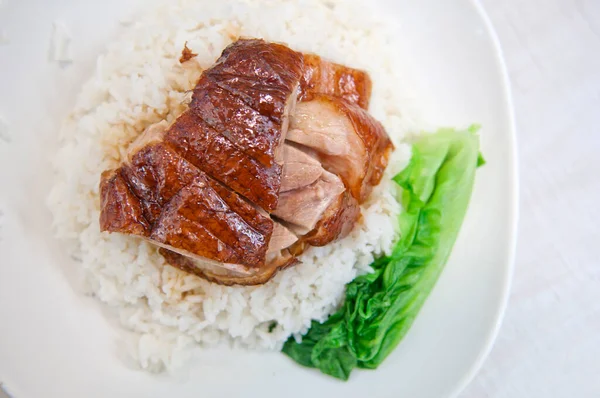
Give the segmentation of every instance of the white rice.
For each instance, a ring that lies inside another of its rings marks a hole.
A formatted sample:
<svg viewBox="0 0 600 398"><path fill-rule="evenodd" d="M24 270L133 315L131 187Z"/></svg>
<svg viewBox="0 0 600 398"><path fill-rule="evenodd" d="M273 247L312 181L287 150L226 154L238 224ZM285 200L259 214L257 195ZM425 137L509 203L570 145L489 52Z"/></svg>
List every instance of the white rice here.
<svg viewBox="0 0 600 398"><path fill-rule="evenodd" d="M61 148L54 161L58 179L49 199L57 235L81 264L88 292L112 308L125 328L137 334L134 357L142 368L154 371L177 367L195 342L206 346L228 341L243 347L277 350L290 335L306 332L312 319L322 321L337 308L344 293L344 286L358 274L366 272L374 257L389 251L397 237L397 219L400 209L390 177L405 166L411 149L401 141L413 124L401 110L407 109L406 92L400 78L394 49L380 23L368 15L368 6L345 2L343 7L335 2L314 0L296 2L267 0L237 1L184 1L157 7L130 24L120 39L108 46L107 52L99 57L93 77L85 84L74 109L61 130ZM335 61L368 70L374 81L371 111L385 126L397 147L382 183L363 207L364 220L346 239L322 248L313 248L301 256L302 264L279 273L272 281L258 287L224 287L167 266L154 246L134 237L99 232L98 187L101 171L118 166L128 144L149 125L164 119L171 121L185 109L188 94L202 70L212 64L225 46L239 36L256 37L286 43L296 50L316 53ZM185 42L199 57L182 65L177 61Z"/></svg>

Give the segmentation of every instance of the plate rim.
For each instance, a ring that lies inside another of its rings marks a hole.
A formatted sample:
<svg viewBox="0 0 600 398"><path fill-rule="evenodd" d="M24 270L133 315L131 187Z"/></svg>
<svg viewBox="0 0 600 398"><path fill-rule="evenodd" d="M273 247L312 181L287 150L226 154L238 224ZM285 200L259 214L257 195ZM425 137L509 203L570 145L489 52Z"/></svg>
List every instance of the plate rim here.
<svg viewBox="0 0 600 398"><path fill-rule="evenodd" d="M515 265L518 234L519 206L519 194L518 149L516 137L516 123L511 83L502 46L493 24L480 0L468 0L482 21L488 34L495 51L496 63L499 70L503 93L503 100L507 108L507 117L508 131L506 132L512 160L507 166L507 171L511 184L512 191L508 205L511 216L508 222L510 234L507 243L508 262L504 268L502 287L502 295L497 305L494 326L488 330L485 342L475 360L462 378L456 381L454 389L449 393L449 398L455 398L468 387L480 370L491 352L500 331L505 315L512 287Z"/></svg>

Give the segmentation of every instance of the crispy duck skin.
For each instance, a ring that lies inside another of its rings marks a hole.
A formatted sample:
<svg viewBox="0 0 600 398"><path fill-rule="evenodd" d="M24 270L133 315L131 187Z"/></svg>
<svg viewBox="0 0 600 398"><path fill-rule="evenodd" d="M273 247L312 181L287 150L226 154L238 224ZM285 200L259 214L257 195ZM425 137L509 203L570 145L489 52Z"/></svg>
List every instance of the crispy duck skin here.
<svg viewBox="0 0 600 398"><path fill-rule="evenodd" d="M220 196L218 191L227 188L218 188L217 183L204 176L199 176L191 183L180 190L165 207L160 217L154 225L150 239L195 255L205 257L225 263L232 263L250 266L260 266L264 261L272 227L272 223L266 224L263 233L256 230L241 217L232 201L237 205L244 203L231 196L230 201L226 202L224 197ZM212 242L213 247L208 246L207 242Z"/></svg>
<svg viewBox="0 0 600 398"><path fill-rule="evenodd" d="M190 108L205 123L230 141L240 150L258 161L265 167L271 167L277 164L275 161L278 149L281 145L281 124L274 121L269 117L261 114L249 106L238 97L221 88L208 78L203 76L195 88Z"/></svg>
<svg viewBox="0 0 600 398"><path fill-rule="evenodd" d="M242 269L226 269L222 267L215 266L216 264L206 262L188 255L183 255L164 248L160 248L159 252L165 259L167 263L186 272L197 275L212 282L224 285L256 285L265 283L270 279L279 271L297 263L299 261L289 252L289 247L295 244L298 239L292 232L277 222L273 222L273 231L267 252L267 262L265 266Z"/></svg>
<svg viewBox="0 0 600 398"><path fill-rule="evenodd" d="M149 143L133 155L130 162L103 178L101 185L102 210L100 226L102 230L140 235L159 245L194 256L207 258L221 263L241 265L242 268L263 266L274 222L241 197L201 171L179 155L169 144L160 141Z"/></svg>
<svg viewBox="0 0 600 398"><path fill-rule="evenodd" d="M289 123L289 115L295 105L297 92L303 69L303 55L284 46L255 39L242 39L228 46L214 65L203 72L194 90L189 112L176 123L166 138L198 167L267 211L275 211L281 180L282 147Z"/></svg>
<svg viewBox="0 0 600 398"><path fill-rule="evenodd" d="M304 59L303 54L292 50L285 45L266 41L259 39L240 39L224 49L221 56L210 70L221 75L236 76L248 78L271 85L278 84L282 87L292 88L298 85L304 69Z"/></svg>
<svg viewBox="0 0 600 398"><path fill-rule="evenodd" d="M286 134L289 113L294 106L304 66L303 55L282 45L255 39L241 39L227 47L214 65L203 72L195 88L190 108L202 118L209 125L232 141L241 150L257 160L266 167L271 167L278 159L281 164L280 149Z"/></svg>
<svg viewBox="0 0 600 398"><path fill-rule="evenodd" d="M189 110L180 115L167 132L165 138L183 157L187 159L197 167L267 211L272 211L277 207L278 193L280 188L282 167L276 163L271 168L266 168L257 161L241 151L222 135L216 132L194 113Z"/></svg>
<svg viewBox="0 0 600 398"><path fill-rule="evenodd" d="M141 203L131 190L126 181L123 177L120 170L108 170L102 173L100 188L101 210L99 222L101 231L116 232L145 236L149 234L151 226L144 216L144 212Z"/></svg>
<svg viewBox="0 0 600 398"><path fill-rule="evenodd" d="M372 83L368 74L364 71L347 67L342 65L323 60L320 56L312 54L304 54L304 73L301 81L299 101L309 101L313 99L315 95L321 94L325 94L340 98L357 105L366 110L369 106L372 88Z"/></svg>
<svg viewBox="0 0 600 398"><path fill-rule="evenodd" d="M154 223L161 213L164 207L174 195L200 175L199 170L182 157L172 148L158 137L146 143L137 152L131 153L129 161L121 166L120 171L131 190L140 201L145 217L150 223Z"/></svg>

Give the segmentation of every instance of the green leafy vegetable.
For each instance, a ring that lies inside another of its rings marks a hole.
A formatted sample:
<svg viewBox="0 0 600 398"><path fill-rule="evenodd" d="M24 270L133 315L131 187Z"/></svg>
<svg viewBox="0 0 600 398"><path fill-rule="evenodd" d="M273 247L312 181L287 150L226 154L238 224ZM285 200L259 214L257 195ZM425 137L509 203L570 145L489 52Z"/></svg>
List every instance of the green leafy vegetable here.
<svg viewBox="0 0 600 398"><path fill-rule="evenodd" d="M390 354L407 332L438 278L450 254L465 215L472 191L476 168L484 162L479 152L478 126L473 126L466 131L444 130L423 137L414 143L412 156L409 165L393 179L402 188L400 201L405 209L399 219L401 235L390 256L380 258L371 265L373 272L359 277L347 285L345 300L341 308L322 324L314 321L300 344L291 337L284 345L283 352L302 365L319 369L324 373L346 381L355 367L375 369Z"/></svg>

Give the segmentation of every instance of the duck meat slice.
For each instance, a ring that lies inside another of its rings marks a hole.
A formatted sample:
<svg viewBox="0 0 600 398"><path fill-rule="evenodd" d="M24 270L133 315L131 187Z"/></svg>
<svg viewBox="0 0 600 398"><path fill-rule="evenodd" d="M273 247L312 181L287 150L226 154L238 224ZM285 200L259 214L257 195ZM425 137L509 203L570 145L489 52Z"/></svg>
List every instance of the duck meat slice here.
<svg viewBox="0 0 600 398"><path fill-rule="evenodd" d="M272 231L272 223L268 218L264 218L238 197L205 175L200 175L178 192L168 203L154 225L150 236L151 240L197 256L204 257L225 263L224 268L240 269L264 265L269 241ZM237 264L236 268L230 265Z"/></svg>
<svg viewBox="0 0 600 398"><path fill-rule="evenodd" d="M280 191L282 193L303 187L311 184L318 180L324 171L319 161L305 152L288 144L284 144L284 160Z"/></svg>
<svg viewBox="0 0 600 398"><path fill-rule="evenodd" d="M220 57L212 67L207 72L216 74L245 77L272 85L279 85L288 89L292 89L296 87L301 79L304 67L304 58L302 53L294 51L285 45L253 38L241 38L225 48Z"/></svg>
<svg viewBox="0 0 600 398"><path fill-rule="evenodd" d="M265 283L280 270L297 263L296 257L309 246L321 246L348 234L360 216L360 205L380 179L393 147L382 126L366 112L371 90L371 81L365 72L326 61L315 55L304 55L279 44L256 39L241 39L227 47L214 65L203 72L194 89L190 106L170 125L165 121L152 125L130 145L126 158L118 168L103 172L100 184L100 230L138 236L160 247L159 251L170 265L218 283L251 285Z"/></svg>
<svg viewBox="0 0 600 398"><path fill-rule="evenodd" d="M200 169L252 202L268 211L274 210L277 205L281 179L282 168L279 163L267 168L240 150L226 138L218 133L195 114L188 110L181 115L166 132L165 140L175 148L179 154Z"/></svg>
<svg viewBox="0 0 600 398"><path fill-rule="evenodd" d="M273 230L273 221L245 199L204 173L182 157L166 142L154 141L147 144L131 156L131 160L115 171L104 175L101 184L101 230L139 235L158 245L223 268L238 272L244 272L251 268L265 267L267 251Z"/></svg>
<svg viewBox="0 0 600 398"><path fill-rule="evenodd" d="M285 46L256 39L241 39L227 47L214 65L203 72L195 88L190 107L196 114L219 133L225 136L241 150L257 160L266 167L271 167L275 163L282 163L281 148L288 126L288 117L293 111L304 66L302 54L294 51Z"/></svg>
<svg viewBox="0 0 600 398"><path fill-rule="evenodd" d="M210 73L210 78L218 87L225 90L239 98L246 104L261 114L270 118L277 123L287 123L289 119L289 110L294 108L297 97L297 88L292 90L292 96L288 87L276 84L269 84L257 79L236 75Z"/></svg>
<svg viewBox="0 0 600 398"><path fill-rule="evenodd" d="M298 236L289 229L284 226L280 223L274 221L273 230L267 251L267 256L273 253L278 253L282 250L288 248L298 241Z"/></svg>
<svg viewBox="0 0 600 398"><path fill-rule="evenodd" d="M379 183L388 161L393 146L382 125L367 112L357 105L329 95L318 94L310 101L298 103L296 110L291 119L290 129L286 139L311 150L326 170L340 176L349 190L359 203L364 202L374 186Z"/></svg>
<svg viewBox="0 0 600 398"><path fill-rule="evenodd" d="M127 182L121 174L121 170L108 170L102 173L100 187L100 193L101 209L99 222L101 231L118 232L143 236L147 236L151 229L151 225L145 217L142 204L132 191Z"/></svg>
<svg viewBox="0 0 600 398"><path fill-rule="evenodd" d="M270 118L261 114L249 106L238 97L221 88L208 78L202 77L196 87L190 108L203 122L230 141L241 151L260 162L265 167L271 167L275 164L282 164L280 149L287 131L282 131L283 125L274 121Z"/></svg>
<svg viewBox="0 0 600 398"><path fill-rule="evenodd" d="M314 246L323 246L331 242L345 237L351 232L354 226L361 216L360 209L357 201L348 191L344 191L344 193L338 196L336 200L324 211L314 229L302 237L302 243Z"/></svg>
<svg viewBox="0 0 600 398"><path fill-rule="evenodd" d="M280 193L279 206L272 214L278 218L293 226L294 232L300 235L304 235L312 230L320 219L325 211L345 190L344 184L337 176L324 170L320 178L312 184L293 190Z"/></svg>
<svg viewBox="0 0 600 398"><path fill-rule="evenodd" d="M317 55L311 54L304 54L304 71L300 87L299 101L310 101L316 94L325 94L341 98L351 103L356 104L364 109L368 109L372 88L372 82L367 72L327 61Z"/></svg>
<svg viewBox="0 0 600 398"><path fill-rule="evenodd" d="M293 245L298 241L298 237L284 226L277 222L273 222L273 230L267 251L266 258L267 262L265 266L259 268L235 269L222 267L217 263L183 253L179 253L165 248L158 249L161 254L169 264L186 272L195 274L213 282L225 285L252 285L263 284L273 277L280 270L286 268L298 262L291 254L288 248Z"/></svg>

